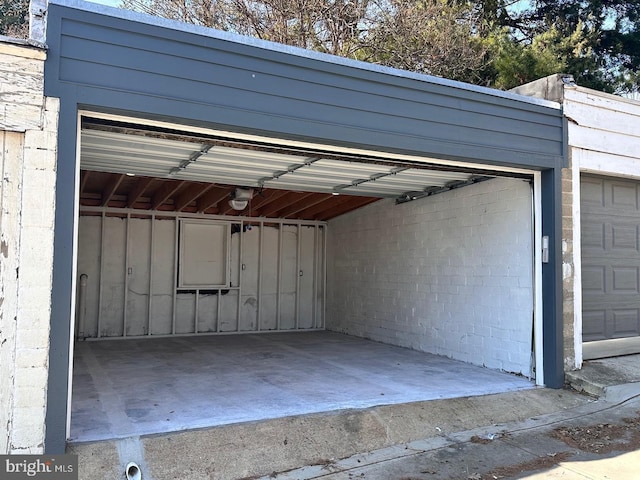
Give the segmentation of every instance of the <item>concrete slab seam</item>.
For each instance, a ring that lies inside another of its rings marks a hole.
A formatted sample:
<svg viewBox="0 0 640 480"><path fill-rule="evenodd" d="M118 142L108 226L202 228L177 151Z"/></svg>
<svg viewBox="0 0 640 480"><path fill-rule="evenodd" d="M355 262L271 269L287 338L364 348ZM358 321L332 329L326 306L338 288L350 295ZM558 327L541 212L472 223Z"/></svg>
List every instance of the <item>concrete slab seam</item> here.
<svg viewBox="0 0 640 480"><path fill-rule="evenodd" d="M126 473L127 467L131 462L135 463L139 468L140 474L139 478L143 478L146 480L153 480L150 473L150 470L147 466L144 457L143 448L139 437L135 436L116 441L118 455L122 472Z"/></svg>

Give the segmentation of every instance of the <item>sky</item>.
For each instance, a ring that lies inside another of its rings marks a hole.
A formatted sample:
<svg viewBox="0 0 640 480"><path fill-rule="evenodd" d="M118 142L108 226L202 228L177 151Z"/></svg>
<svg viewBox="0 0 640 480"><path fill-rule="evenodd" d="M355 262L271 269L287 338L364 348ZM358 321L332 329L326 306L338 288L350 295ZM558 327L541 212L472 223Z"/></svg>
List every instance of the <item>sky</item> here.
<svg viewBox="0 0 640 480"><path fill-rule="evenodd" d="M88 0L92 2L109 6L116 7L121 3L121 0Z"/></svg>

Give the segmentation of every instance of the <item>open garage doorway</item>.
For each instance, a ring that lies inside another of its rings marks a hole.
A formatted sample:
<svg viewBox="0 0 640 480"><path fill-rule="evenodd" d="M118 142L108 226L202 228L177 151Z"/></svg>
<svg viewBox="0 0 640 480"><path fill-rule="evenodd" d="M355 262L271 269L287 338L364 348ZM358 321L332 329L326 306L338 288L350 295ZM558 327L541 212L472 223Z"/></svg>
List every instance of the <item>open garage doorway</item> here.
<svg viewBox="0 0 640 480"><path fill-rule="evenodd" d="M139 124L125 118L85 113L81 123L77 277L78 281L70 440L87 441L173 431L314 412L502 392L533 387L536 376L534 335L535 287L533 175L371 154L326 150L161 126ZM96 422L95 409L103 413Z"/></svg>

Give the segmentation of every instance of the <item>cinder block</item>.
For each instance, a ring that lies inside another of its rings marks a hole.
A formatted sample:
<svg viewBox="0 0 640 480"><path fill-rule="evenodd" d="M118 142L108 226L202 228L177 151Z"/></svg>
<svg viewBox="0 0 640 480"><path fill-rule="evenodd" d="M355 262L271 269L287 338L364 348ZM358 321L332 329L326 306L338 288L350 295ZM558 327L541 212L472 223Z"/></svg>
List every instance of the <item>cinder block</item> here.
<svg viewBox="0 0 640 480"><path fill-rule="evenodd" d="M49 311L45 311L29 317L36 322L31 322L25 318L24 312L20 310L18 326L16 333L16 342L17 348L24 349L29 349L48 348L49 342Z"/></svg>
<svg viewBox="0 0 640 480"><path fill-rule="evenodd" d="M46 369L48 365L48 360L49 352L47 348L20 348L16 350L15 363L16 369L37 368L41 368Z"/></svg>
<svg viewBox="0 0 640 480"><path fill-rule="evenodd" d="M37 408L44 409L46 404L46 383L41 385L35 385L37 379L33 380L34 385L21 385L19 384L14 387L14 397L15 405L19 406L19 408ZM19 372L18 376L26 376L24 372Z"/></svg>
<svg viewBox="0 0 640 480"><path fill-rule="evenodd" d="M495 351L504 350L515 334L524 341L513 343L512 371L529 370L529 351L520 355L521 345L530 343L532 298L530 187L523 182L512 180L496 180L399 206L390 204L357 211L330 222L329 235L330 259L330 289L335 291L341 307L331 309L343 317L337 322L341 327L357 322L373 339L421 349L482 365ZM343 265L344 258L358 258L358 272L332 269L337 265ZM474 344L483 347L460 350L460 335L474 334ZM516 329L493 330L493 337L487 334L488 325L499 326L503 323L519 325ZM381 220L396 216L397 232L385 227ZM528 293L508 300L513 288ZM346 301L338 292L348 292L359 300ZM476 336L475 325L484 325L484 336ZM375 314L360 316L362 308ZM361 236L375 240L352 240ZM332 328L336 320L330 320L327 327ZM390 326L396 331L387 332Z"/></svg>
<svg viewBox="0 0 640 480"><path fill-rule="evenodd" d="M17 407L14 413L11 435L10 446L12 453L23 452L27 452L36 454L41 453L43 448L45 431L44 420L45 412L43 407L23 408Z"/></svg>

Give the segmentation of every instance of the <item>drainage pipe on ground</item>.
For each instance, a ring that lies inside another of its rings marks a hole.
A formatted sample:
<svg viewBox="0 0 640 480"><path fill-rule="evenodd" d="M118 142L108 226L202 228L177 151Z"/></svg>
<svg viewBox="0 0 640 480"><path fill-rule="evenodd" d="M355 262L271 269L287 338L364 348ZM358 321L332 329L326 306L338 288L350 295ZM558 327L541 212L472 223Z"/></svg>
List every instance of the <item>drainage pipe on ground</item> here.
<svg viewBox="0 0 640 480"><path fill-rule="evenodd" d="M142 475L140 467L134 462L129 462L126 467L125 470L125 475L127 480L140 480L142 479Z"/></svg>

